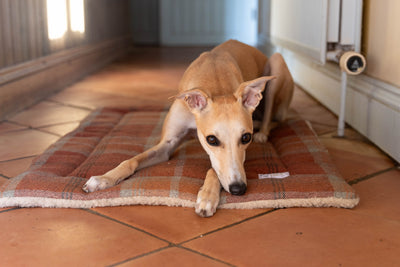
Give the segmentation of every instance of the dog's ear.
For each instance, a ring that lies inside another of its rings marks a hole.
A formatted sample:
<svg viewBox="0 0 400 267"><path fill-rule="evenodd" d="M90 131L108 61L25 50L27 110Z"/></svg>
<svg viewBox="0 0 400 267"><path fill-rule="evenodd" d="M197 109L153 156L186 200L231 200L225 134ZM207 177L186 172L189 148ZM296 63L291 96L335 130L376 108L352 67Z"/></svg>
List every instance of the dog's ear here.
<svg viewBox="0 0 400 267"><path fill-rule="evenodd" d="M238 89L235 94L235 96L238 100L242 102L243 106L251 112L253 112L260 102L262 98L262 92L264 91L266 84L269 80L275 79L275 77L273 76L264 76L253 80L241 83Z"/></svg>
<svg viewBox="0 0 400 267"><path fill-rule="evenodd" d="M203 91L199 89L191 89L193 90L186 91L177 96L176 98L184 100L189 108L192 112L199 112L203 110L207 107L209 101L211 101L209 96Z"/></svg>

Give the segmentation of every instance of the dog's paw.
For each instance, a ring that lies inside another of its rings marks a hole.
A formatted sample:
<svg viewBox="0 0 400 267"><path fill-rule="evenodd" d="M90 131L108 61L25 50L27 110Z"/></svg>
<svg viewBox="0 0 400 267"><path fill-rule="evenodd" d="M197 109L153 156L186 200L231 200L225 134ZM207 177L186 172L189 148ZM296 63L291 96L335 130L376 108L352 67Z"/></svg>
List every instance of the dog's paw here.
<svg viewBox="0 0 400 267"><path fill-rule="evenodd" d="M219 203L219 191L217 194L209 191L208 190L200 189L199 193L198 194L195 209L196 214L197 214L202 217L210 217L214 215L216 211L217 207Z"/></svg>
<svg viewBox="0 0 400 267"><path fill-rule="evenodd" d="M257 143L266 143L268 139L268 135L262 132L258 132L253 135L253 140Z"/></svg>
<svg viewBox="0 0 400 267"><path fill-rule="evenodd" d="M92 176L85 184L82 189L84 191L88 193L96 191L105 189L115 185L115 184L110 178L102 176Z"/></svg>

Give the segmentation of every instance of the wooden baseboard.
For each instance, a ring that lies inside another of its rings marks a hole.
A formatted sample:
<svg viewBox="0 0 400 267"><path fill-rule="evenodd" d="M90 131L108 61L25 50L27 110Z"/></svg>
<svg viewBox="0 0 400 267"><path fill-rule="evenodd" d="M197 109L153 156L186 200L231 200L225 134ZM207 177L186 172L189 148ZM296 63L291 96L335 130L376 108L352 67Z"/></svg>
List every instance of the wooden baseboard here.
<svg viewBox="0 0 400 267"><path fill-rule="evenodd" d="M31 105L89 74L99 69L127 52L129 44L129 37L124 37L116 39L109 40L96 44L82 46L66 50L7 68L0 69L0 121Z"/></svg>

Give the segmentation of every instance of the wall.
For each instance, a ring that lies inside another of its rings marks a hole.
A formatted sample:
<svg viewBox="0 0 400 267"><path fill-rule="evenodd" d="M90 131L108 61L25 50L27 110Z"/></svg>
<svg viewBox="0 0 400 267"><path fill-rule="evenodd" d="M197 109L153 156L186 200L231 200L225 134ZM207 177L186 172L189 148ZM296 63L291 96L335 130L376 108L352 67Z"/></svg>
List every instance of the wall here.
<svg viewBox="0 0 400 267"><path fill-rule="evenodd" d="M130 11L126 8L128 4L127 0L84 0L85 14L85 32L83 36L74 35L70 33L66 35L60 40L52 41L48 39L46 0L2 0L0 3L0 68L14 65L23 62L51 54L55 52L85 44L91 44L105 40L128 34L129 30L129 25L127 22Z"/></svg>
<svg viewBox="0 0 400 267"><path fill-rule="evenodd" d="M171 46L196 46L201 45L205 46L216 45L230 39L236 39L245 43L254 45L257 41L257 14L258 0L210 0L206 1L190 0L162 0L160 3L160 20L161 44Z"/></svg>
<svg viewBox="0 0 400 267"><path fill-rule="evenodd" d="M84 0L85 31L81 33L71 30L71 26L62 37L52 40L48 37L47 9L45 0L0 0L0 120L5 118L46 97L52 93L96 70L113 60L127 51L129 43L129 0ZM70 0L50 0L66 4Z"/></svg>
<svg viewBox="0 0 400 267"><path fill-rule="evenodd" d="M131 12L130 20L132 39L135 44L150 44L155 45L159 44L160 39L159 14L159 0L130 0L130 14Z"/></svg>
<svg viewBox="0 0 400 267"><path fill-rule="evenodd" d="M45 21L46 15L45 0L37 1L3 0L0 3L0 68L13 65L49 54L49 44L47 36L47 29Z"/></svg>
<svg viewBox="0 0 400 267"><path fill-rule="evenodd" d="M398 65L400 61L400 26L400 1L396 0L382 0L378 1L368 0L364 0L365 11L364 12L363 35L363 49L367 59L368 65L367 64L366 74L370 76L398 86L400 86L400 69Z"/></svg>
<svg viewBox="0 0 400 267"><path fill-rule="evenodd" d="M363 38L362 51L366 56L368 69L364 74L356 76L348 76L346 100L346 112L345 116L346 122L374 143L398 162L400 162L400 72L396 64L400 58L398 47L400 47L398 26L400 18L393 15L400 12L399 2L395 0L378 1L364 0ZM336 114L339 114L341 85L341 73L338 64L329 62L324 65L317 64L309 58L286 49L273 46L269 41L269 31L264 27L259 30L260 46L268 56L277 51L283 54L286 61L296 83ZM268 17L269 0L260 0L261 5Z"/></svg>

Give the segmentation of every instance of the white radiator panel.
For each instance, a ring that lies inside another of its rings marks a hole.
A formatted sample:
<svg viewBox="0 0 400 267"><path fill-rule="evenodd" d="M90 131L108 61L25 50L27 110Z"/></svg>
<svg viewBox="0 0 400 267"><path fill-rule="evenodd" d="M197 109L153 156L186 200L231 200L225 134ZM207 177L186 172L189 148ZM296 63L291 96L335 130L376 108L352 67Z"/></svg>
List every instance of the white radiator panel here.
<svg viewBox="0 0 400 267"><path fill-rule="evenodd" d="M325 63L327 32L328 0L304 0L300 1L292 0L271 0L271 41L278 46L283 46L306 55L321 63Z"/></svg>
<svg viewBox="0 0 400 267"><path fill-rule="evenodd" d="M350 49L358 52L360 49L361 33L362 11L362 0L271 0L271 27L270 31L272 43L302 54L322 64L325 64L327 52L327 43L336 43L335 48L346 45L346 49Z"/></svg>

